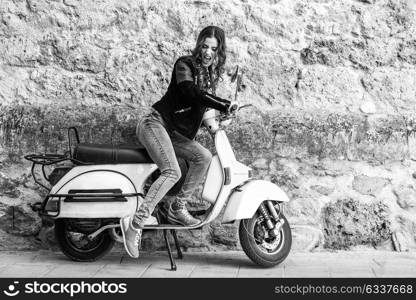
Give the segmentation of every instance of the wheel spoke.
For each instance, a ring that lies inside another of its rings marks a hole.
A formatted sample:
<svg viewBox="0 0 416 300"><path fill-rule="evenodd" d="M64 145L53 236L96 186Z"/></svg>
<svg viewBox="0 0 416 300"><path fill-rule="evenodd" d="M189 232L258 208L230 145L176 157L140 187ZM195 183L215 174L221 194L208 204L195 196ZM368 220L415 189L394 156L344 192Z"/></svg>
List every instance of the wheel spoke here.
<svg viewBox="0 0 416 300"><path fill-rule="evenodd" d="M282 230L279 231L279 235L275 237L270 237L268 232L264 224L264 219L259 217L256 221L254 228L253 237L256 243L261 251L268 254L272 254L277 252L281 250L282 245L281 241L283 240L282 238L284 234Z"/></svg>
<svg viewBox="0 0 416 300"><path fill-rule="evenodd" d="M289 223L281 212L278 217L284 221L283 225L275 234L266 227L265 221L261 214L258 212L250 219L245 219L240 222L239 231L240 240L242 248L249 258L258 265L266 267L272 267L282 262L287 256L291 248L292 238ZM273 226L276 219L271 219Z"/></svg>
<svg viewBox="0 0 416 300"><path fill-rule="evenodd" d="M102 241L102 238L100 234L96 238L92 239L88 238L88 235L83 233L72 231L67 231L67 235L66 236L70 246L74 249L76 250L87 251L91 251L98 247Z"/></svg>

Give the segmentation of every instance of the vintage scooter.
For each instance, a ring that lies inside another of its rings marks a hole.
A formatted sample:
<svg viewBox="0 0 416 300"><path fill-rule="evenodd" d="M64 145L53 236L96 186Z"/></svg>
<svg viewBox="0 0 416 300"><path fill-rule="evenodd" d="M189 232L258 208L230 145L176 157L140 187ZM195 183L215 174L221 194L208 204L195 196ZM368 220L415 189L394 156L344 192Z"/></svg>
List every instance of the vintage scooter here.
<svg viewBox="0 0 416 300"><path fill-rule="evenodd" d="M42 203L38 203L35 208L41 215L54 219L56 239L63 253L73 261L93 261L103 256L111 250L115 241L123 242L120 226L120 218L133 215L142 201L148 188L157 177L159 171L144 149L134 146L118 146L80 143L77 129L73 127L68 129L69 151L65 154L32 154L24 157L32 162L32 172L35 182L48 189L49 193ZM179 258L183 258L175 230L198 229L218 218L222 218L222 223L232 223L239 219L239 237L242 248L248 257L259 266L270 267L281 263L288 255L291 248L292 238L290 226L282 211L282 204L289 201L287 195L277 186L269 181L252 179L250 168L237 161L224 129L229 126L235 114L222 116L212 109L206 112L203 119L204 124L213 137L216 151L207 173L202 192L202 199L212 204L206 211L199 211L194 214L203 215L202 222L194 226L171 225L167 221L165 209L160 205L145 225L145 229L163 230L165 242L171 263L171 270L177 270L168 239L169 231L173 235ZM35 166L41 166L43 175L52 187L45 186L36 176ZM50 174L46 174L45 167L57 165ZM75 146L70 145L75 137L77 142Z"/></svg>

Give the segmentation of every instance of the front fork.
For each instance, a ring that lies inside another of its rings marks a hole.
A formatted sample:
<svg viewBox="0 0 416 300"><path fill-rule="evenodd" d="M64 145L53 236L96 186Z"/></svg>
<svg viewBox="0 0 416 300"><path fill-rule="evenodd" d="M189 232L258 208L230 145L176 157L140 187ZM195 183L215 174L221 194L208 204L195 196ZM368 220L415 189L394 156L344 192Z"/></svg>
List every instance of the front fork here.
<svg viewBox="0 0 416 300"><path fill-rule="evenodd" d="M268 200L264 202L259 206L259 211L263 217L270 235L274 237L278 236L280 229L284 223L283 219L279 218L279 214L277 213L276 209L271 200ZM272 217L273 218L275 222L272 221ZM279 207L279 211L280 213L280 209Z"/></svg>

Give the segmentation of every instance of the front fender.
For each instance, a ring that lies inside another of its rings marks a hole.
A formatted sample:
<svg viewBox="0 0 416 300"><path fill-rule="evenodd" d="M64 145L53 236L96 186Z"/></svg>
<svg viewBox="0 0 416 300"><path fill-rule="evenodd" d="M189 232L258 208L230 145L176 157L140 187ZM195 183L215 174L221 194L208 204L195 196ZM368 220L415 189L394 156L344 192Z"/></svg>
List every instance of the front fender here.
<svg viewBox="0 0 416 300"><path fill-rule="evenodd" d="M280 202L288 202L289 199L285 192L276 185L268 181L262 180L252 180L244 184L234 191L229 200L225 209L222 221L224 223L230 222L237 219L244 219L251 218L255 213L257 209L264 200L272 200Z"/></svg>

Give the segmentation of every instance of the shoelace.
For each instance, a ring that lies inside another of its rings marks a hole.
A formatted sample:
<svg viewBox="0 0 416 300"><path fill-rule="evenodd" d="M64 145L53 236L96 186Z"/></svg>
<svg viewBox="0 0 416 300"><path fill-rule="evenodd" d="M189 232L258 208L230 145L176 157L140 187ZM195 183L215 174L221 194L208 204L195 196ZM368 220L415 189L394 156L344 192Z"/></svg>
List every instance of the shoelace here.
<svg viewBox="0 0 416 300"><path fill-rule="evenodd" d="M192 220L192 224L197 224L195 223L196 221L199 222L199 220L191 215L189 212L189 211L186 210L186 213L184 213L185 217L185 222L187 223L191 223Z"/></svg>
<svg viewBox="0 0 416 300"><path fill-rule="evenodd" d="M137 233L135 236L134 244L135 246L139 246L139 245L141 241L141 233Z"/></svg>
<svg viewBox="0 0 416 300"><path fill-rule="evenodd" d="M189 220L190 219L194 219L194 217L188 212L190 211L185 210L184 213L186 219Z"/></svg>
<svg viewBox="0 0 416 300"><path fill-rule="evenodd" d="M182 222L189 223L192 221L192 222L199 219L194 218L189 212L186 208L182 207L181 207L176 211L180 212L180 214L182 217L175 216L175 214L171 208L170 210L172 211L173 215L172 217L177 220L181 220L182 218Z"/></svg>

